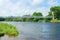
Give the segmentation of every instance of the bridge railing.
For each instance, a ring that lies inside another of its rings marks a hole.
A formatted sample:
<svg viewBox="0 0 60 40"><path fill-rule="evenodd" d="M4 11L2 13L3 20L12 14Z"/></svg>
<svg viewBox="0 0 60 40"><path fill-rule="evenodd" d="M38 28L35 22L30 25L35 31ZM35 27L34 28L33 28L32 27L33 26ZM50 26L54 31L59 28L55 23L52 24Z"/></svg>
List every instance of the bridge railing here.
<svg viewBox="0 0 60 40"><path fill-rule="evenodd" d="M24 16L21 18L52 18L52 16L42 17L44 16Z"/></svg>

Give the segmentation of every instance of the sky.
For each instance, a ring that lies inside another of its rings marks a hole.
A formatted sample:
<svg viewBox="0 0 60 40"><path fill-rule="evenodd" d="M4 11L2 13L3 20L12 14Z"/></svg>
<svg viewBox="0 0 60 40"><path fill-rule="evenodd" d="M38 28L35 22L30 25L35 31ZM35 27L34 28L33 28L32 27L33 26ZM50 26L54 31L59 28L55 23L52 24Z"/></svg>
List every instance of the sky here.
<svg viewBox="0 0 60 40"><path fill-rule="evenodd" d="M54 6L60 6L60 0L0 0L0 16L5 16L3 17L8 16L17 16L28 15L32 15L34 11L35 12L41 12L45 17L47 15L50 10L51 7Z"/></svg>

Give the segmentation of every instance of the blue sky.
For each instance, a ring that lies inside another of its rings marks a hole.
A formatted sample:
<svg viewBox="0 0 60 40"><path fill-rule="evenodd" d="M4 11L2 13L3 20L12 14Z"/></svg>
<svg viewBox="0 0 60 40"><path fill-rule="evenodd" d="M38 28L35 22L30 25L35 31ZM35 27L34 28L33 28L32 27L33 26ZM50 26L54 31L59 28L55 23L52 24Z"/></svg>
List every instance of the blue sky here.
<svg viewBox="0 0 60 40"><path fill-rule="evenodd" d="M0 0L0 16L16 16L29 15L29 14L32 15L32 13L36 11L37 12L41 12L44 16L47 15L50 10L49 11L50 7L55 6L60 6L59 3L60 5L60 1L58 0Z"/></svg>

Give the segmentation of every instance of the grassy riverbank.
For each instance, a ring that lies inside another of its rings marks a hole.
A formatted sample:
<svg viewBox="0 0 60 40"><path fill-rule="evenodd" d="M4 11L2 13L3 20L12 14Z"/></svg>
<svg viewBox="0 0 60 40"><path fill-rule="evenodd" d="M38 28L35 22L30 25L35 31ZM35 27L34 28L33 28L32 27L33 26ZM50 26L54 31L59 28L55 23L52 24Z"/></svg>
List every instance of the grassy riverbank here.
<svg viewBox="0 0 60 40"><path fill-rule="evenodd" d="M17 36L18 35L18 31L17 31L16 27L10 24L4 23L0 23L0 36L2 34L10 36Z"/></svg>
<svg viewBox="0 0 60 40"><path fill-rule="evenodd" d="M52 20L49 22L60 22L60 20L54 19L56 20Z"/></svg>

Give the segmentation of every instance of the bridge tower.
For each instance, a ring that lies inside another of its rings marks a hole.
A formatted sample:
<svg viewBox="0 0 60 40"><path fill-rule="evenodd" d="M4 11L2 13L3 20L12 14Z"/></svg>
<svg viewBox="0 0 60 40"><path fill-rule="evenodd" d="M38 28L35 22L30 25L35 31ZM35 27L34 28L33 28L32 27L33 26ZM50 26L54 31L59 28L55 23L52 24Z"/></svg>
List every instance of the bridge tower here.
<svg viewBox="0 0 60 40"><path fill-rule="evenodd" d="M54 13L56 12L52 11L52 19L54 20L55 17L54 16L55 14Z"/></svg>

